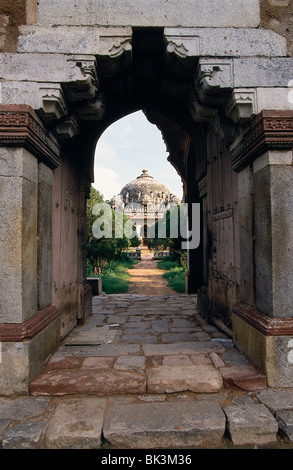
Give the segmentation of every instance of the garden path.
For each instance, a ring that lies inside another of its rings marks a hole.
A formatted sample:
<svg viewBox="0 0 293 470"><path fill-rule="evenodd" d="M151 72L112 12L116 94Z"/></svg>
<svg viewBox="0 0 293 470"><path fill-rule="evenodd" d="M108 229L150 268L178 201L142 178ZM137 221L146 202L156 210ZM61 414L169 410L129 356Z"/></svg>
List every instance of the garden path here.
<svg viewBox="0 0 293 470"><path fill-rule="evenodd" d="M163 278L163 270L157 268L157 262L153 260L153 254L148 252L142 252L142 258L139 264L134 265L133 269L129 270L130 275L131 275L128 293L131 294L158 295L171 294L175 292L168 286L168 281Z"/></svg>

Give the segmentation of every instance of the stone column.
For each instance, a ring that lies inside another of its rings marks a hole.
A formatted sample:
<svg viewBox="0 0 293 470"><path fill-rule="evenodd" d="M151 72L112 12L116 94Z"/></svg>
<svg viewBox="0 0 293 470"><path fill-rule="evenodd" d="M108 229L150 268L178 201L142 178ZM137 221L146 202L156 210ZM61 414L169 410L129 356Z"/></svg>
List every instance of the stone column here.
<svg viewBox="0 0 293 470"><path fill-rule="evenodd" d="M245 352L249 358L267 374L268 384L273 387L293 387L293 365L290 354L293 344L293 260L292 256L293 246L293 174L292 159L293 137L293 111L263 111L252 121L250 130L232 152L233 168L239 172L241 275L240 303L234 307L233 323L234 339L237 346Z"/></svg>
<svg viewBox="0 0 293 470"><path fill-rule="evenodd" d="M0 232L0 258L1 272L0 295L0 340L1 352L0 375L0 394L27 393L30 380L37 374L50 353L56 348L58 335L58 311L51 303L50 261L47 265L50 255L50 220L51 216L50 177L51 170L57 163L57 155L58 149L48 136L32 109L27 106L0 105L0 215L1 219Z"/></svg>

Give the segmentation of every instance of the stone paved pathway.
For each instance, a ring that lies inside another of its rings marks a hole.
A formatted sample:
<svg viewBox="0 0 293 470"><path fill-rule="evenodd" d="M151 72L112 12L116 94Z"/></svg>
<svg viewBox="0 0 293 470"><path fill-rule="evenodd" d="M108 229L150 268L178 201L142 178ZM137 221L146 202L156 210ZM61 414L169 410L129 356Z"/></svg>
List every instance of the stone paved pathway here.
<svg viewBox="0 0 293 470"><path fill-rule="evenodd" d="M93 297L93 314L84 325L77 328L63 341L59 349L40 374L31 384L31 397L0 397L0 442L3 449L33 448L62 449L137 449L260 448L293 448L292 422L293 412L293 390L276 391L267 388L265 376L250 365L228 337L213 326L206 323L196 311L196 296L180 295L161 295L155 296L123 294Z"/></svg>
<svg viewBox="0 0 293 470"><path fill-rule="evenodd" d="M196 309L197 297L183 294L179 295L172 293L162 284L155 295L149 295L146 287L143 293L134 293L134 283L132 293L93 297L93 313L82 326L78 326L62 343L60 347L40 373L30 384L30 397L0 397L0 447L7 449L96 449L107 451L122 449L179 449L218 448L222 449L245 448L293 448L293 389L275 390L267 388L266 377L248 362L234 346L232 339L213 326L205 322ZM139 268L149 266L148 261ZM154 285L160 286L157 277Z"/></svg>

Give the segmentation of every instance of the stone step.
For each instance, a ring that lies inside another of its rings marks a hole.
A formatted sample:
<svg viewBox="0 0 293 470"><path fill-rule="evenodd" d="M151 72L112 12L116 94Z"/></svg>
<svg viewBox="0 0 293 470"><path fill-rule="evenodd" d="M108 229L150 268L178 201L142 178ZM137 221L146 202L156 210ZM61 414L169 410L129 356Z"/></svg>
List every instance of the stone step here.
<svg viewBox="0 0 293 470"><path fill-rule="evenodd" d="M202 402L162 403L151 403L123 405L115 405L108 409L103 430L104 439L115 448L145 448L149 449L156 448L175 448L179 449L202 446L207 447L220 445L225 432L226 422L225 415L220 406L215 402Z"/></svg>
<svg viewBox="0 0 293 470"><path fill-rule="evenodd" d="M35 396L40 395L75 395L79 394L88 395L106 396L118 394L143 394L147 393L154 394L171 393L187 391L198 393L214 393L219 391L223 386L222 376L214 366L206 365L170 366L148 367L144 369L130 370L124 369L122 358L118 358L118 369L93 367L97 358L88 358L84 359L85 366L79 361L70 360L64 362L69 366L66 370L61 368L46 370L30 383L30 393ZM130 357L132 359L140 359L145 360L143 356ZM127 367L129 367L129 358L128 362Z"/></svg>
<svg viewBox="0 0 293 470"><path fill-rule="evenodd" d="M42 397L0 398L0 447L4 449L102 449L106 452L99 455L110 455L112 449L139 449L162 449L159 454L164 454L164 449L187 449L189 454L191 449L214 448L224 449L241 448L270 448L293 449L292 426L293 390L264 390L240 395L238 391L233 397L228 393L202 395L194 397L190 395L167 396L114 396L106 398L92 397Z"/></svg>

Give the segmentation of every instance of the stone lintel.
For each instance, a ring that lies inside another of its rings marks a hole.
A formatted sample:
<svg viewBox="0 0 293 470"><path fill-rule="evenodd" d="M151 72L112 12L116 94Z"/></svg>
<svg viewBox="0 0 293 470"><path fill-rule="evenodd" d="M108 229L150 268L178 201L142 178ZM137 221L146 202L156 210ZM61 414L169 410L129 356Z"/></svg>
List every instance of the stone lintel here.
<svg viewBox="0 0 293 470"><path fill-rule="evenodd" d="M255 328L266 336L288 336L293 335L293 318L272 318L265 315L258 311L255 307L251 307L241 303L238 304L233 307L233 313Z"/></svg>
<svg viewBox="0 0 293 470"><path fill-rule="evenodd" d="M26 105L0 105L0 146L5 147L24 147L40 160L52 169L56 168L59 164L59 147L52 139L43 126L37 115L31 107Z"/></svg>
<svg viewBox="0 0 293 470"><path fill-rule="evenodd" d="M35 315L25 322L21 323L0 324L0 341L7 342L20 342L31 339L39 333L58 317L60 311L54 306L49 306L39 311L36 315Z"/></svg>
<svg viewBox="0 0 293 470"><path fill-rule="evenodd" d="M251 121L249 130L238 144L231 150L232 166L233 170L238 172L253 162L257 158L269 150L284 150L293 148L293 110L282 111L280 110L265 110L260 113Z"/></svg>

